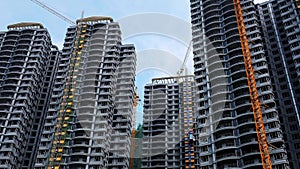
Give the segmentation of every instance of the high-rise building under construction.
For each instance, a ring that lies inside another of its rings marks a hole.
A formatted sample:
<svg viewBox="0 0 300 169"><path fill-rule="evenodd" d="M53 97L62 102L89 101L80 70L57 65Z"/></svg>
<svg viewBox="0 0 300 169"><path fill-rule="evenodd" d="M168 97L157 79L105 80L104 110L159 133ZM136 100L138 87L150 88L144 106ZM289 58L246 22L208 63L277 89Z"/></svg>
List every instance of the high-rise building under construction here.
<svg viewBox="0 0 300 169"><path fill-rule="evenodd" d="M299 57L298 47L299 43L299 12L296 1L286 0L273 0L259 4L254 4L253 0L236 1L230 0L191 0L191 16L194 54L195 82L197 92L196 99L197 108L196 117L199 139L200 168L204 169L213 168L251 168L256 167L261 168L262 164L261 156L269 157L273 168L299 168L299 103L300 94L299 89L299 74L297 58ZM252 87L250 76L255 77L256 83L255 87L258 92L261 112L264 123L262 128L266 134L266 143L268 154L261 153L262 148L258 145L258 135L256 130L262 123L257 125L253 108ZM253 72L248 72L246 53L248 49L251 57ZM242 18L239 12L237 3L241 4ZM242 35L245 27L246 38ZM242 43L247 39L247 45Z"/></svg>
<svg viewBox="0 0 300 169"><path fill-rule="evenodd" d="M32 160L36 156L37 150L36 144L39 144L40 132L42 127L45 110L48 104L48 100L53 83L52 78L55 74L56 66L60 53L57 47L52 45L50 36L46 28L40 23L29 23L25 22L11 25L8 26L8 31L0 32L0 117L0 168L4 169L31 168Z"/></svg>
<svg viewBox="0 0 300 169"><path fill-rule="evenodd" d="M31 168L42 169L54 169L97 168L122 169L129 168L131 131L132 129L133 107L136 61L135 47L131 44L122 44L120 25L109 17L89 17L77 20L77 24L68 28L64 44L61 52L56 46L52 45L50 35L41 23L20 23L8 26L8 31L0 32L0 142L0 168L7 169Z"/></svg>
<svg viewBox="0 0 300 169"><path fill-rule="evenodd" d="M289 163L291 168L299 169L300 167L300 121L299 117L300 109L300 90L299 77L300 49L299 44L300 42L299 9L297 1L289 1L277 0L279 1L272 0L258 5L258 9L260 17L264 39L264 47L266 52L265 55L267 56L269 69L272 76L272 85L275 92L277 108L279 114L285 140Z"/></svg>
<svg viewBox="0 0 300 169"><path fill-rule="evenodd" d="M122 45L121 38L121 32L118 23L113 21L111 17L89 17L77 20L77 25L68 28L57 74L49 108L46 115L40 144L38 147L38 155L35 161L34 168L53 168L57 169L94 168L109 168L113 169L128 168L129 164L130 146L130 140L132 124L133 102L135 74L135 65L136 59L135 48L132 44Z"/></svg>
<svg viewBox="0 0 300 169"><path fill-rule="evenodd" d="M142 168L147 169L151 168L160 169L170 168L174 169L187 168L195 168L195 166L199 165L197 158L197 151L195 148L196 138L195 127L194 110L195 106L193 101L195 96L194 85L194 76L179 76L177 77L165 77L152 79L152 83L145 85L144 98L143 133L142 148Z"/></svg>

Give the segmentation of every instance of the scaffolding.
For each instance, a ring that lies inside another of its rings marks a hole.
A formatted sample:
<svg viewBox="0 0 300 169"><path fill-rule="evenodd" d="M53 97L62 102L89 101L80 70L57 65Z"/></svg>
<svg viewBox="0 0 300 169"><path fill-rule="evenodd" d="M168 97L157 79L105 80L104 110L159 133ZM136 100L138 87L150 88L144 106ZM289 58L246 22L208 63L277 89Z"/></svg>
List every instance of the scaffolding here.
<svg viewBox="0 0 300 169"><path fill-rule="evenodd" d="M68 144L68 137L69 139L68 131L71 127L72 117L74 117L75 112L73 102L74 104L74 92L76 83L77 73L79 69L79 64L81 57L81 51L83 47L85 40L85 36L87 25L78 25L77 34L74 46L75 46L70 60L70 63L66 80L66 85L64 89L63 99L61 103L60 108L58 115L54 138L52 144L51 152L48 161L47 165L47 169L59 169L61 164L65 162L63 158L64 149Z"/></svg>
<svg viewBox="0 0 300 169"><path fill-rule="evenodd" d="M193 101L192 86L192 82L187 79L189 78L186 78L182 85L183 85L183 109L184 121L183 125L184 133L184 159L185 169L191 169L195 168L195 149L194 145L195 141L194 130L193 126L194 126L193 106Z"/></svg>
<svg viewBox="0 0 300 169"><path fill-rule="evenodd" d="M248 40L246 32L246 30L243 17L242 8L240 1L241 0L232 0L234 1L234 5L236 16L240 38L242 50L244 58L244 62L245 66L249 89L251 102L254 115L254 119L258 141L261 157L263 169L272 169L272 162L271 164L269 149L266 134L264 127L264 123L262 113L259 97L258 89L257 89L255 76L254 71L254 69L252 65L252 61L248 44Z"/></svg>

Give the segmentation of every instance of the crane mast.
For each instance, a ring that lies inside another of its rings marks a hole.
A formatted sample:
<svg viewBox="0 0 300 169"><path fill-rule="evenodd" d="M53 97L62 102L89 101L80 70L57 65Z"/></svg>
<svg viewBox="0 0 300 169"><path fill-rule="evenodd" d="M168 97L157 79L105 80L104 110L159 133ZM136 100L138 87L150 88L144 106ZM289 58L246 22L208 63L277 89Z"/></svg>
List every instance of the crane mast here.
<svg viewBox="0 0 300 169"><path fill-rule="evenodd" d="M178 72L177 71L178 76L181 76L185 68L187 61L189 57L190 52L192 45L192 39L190 42L187 50L182 64Z"/></svg>
<svg viewBox="0 0 300 169"><path fill-rule="evenodd" d="M257 89L255 76L254 71L254 69L252 65L252 61L248 44L248 39L246 34L246 30L242 11L242 7L240 1L241 0L233 0L234 2L234 6L240 38L242 50L244 58L244 61L246 72L248 84L252 106L254 117L254 119L258 141L261 157L263 169L272 169L272 162L271 164L269 149L266 134L264 127L264 123L262 113L259 97L258 89Z"/></svg>

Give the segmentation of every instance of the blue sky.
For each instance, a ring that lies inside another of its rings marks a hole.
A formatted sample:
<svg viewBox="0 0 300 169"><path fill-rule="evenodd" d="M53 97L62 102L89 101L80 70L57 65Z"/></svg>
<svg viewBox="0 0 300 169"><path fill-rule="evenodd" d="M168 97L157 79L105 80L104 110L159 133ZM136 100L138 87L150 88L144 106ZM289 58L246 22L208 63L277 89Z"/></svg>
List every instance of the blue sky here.
<svg viewBox="0 0 300 169"><path fill-rule="evenodd" d="M41 1L73 21L81 17L82 10L84 10L84 16L109 16L113 17L115 21L120 21L121 27L123 34L124 43L134 43L138 54L138 60L137 83L140 95L143 96L143 86L153 77L176 75L176 70L180 68L181 63L187 51L188 43L191 37L190 28L190 9L188 0L83 0L41 0ZM57 45L61 48L64 40L65 34L69 24L41 7L37 5L30 0L6 0L1 3L1 11L3 15L0 20L0 30L6 30L7 25L19 22L40 22L49 30L53 43ZM142 120L142 104L139 105L137 118L140 123ZM192 73L192 56L190 55L187 66ZM151 17L146 20L141 20L140 16L144 14ZM141 30L135 35L133 32L138 28ZM157 60L156 65L153 61L153 59ZM155 53L155 56L151 56L151 53ZM140 21L137 23L131 23L135 21ZM265 0L256 0L260 2ZM129 28L131 26L134 28Z"/></svg>
<svg viewBox="0 0 300 169"><path fill-rule="evenodd" d="M82 10L84 10L85 16L99 15L112 16L116 20L135 14L150 12L162 13L170 15L176 16L188 22L190 21L189 4L189 0L83 0L40 0L42 1L74 21L81 17ZM51 33L53 42L62 47L63 40L68 24L59 18L33 3L29 0L8 0L1 2L1 10L3 15L0 21L0 30L6 30L6 25L22 21L32 21L41 22L49 31ZM256 0L257 2L264 0Z"/></svg>
<svg viewBox="0 0 300 169"><path fill-rule="evenodd" d="M182 20L186 26L185 28L188 31L190 19L189 9L189 5L188 1L182 0L164 0L160 1L154 0L85 0L83 4L82 0L40 0L68 18L75 21L76 19L80 18L83 10L84 10L84 16L98 16L100 15L113 17L115 21L125 20L126 18L133 19L137 17L130 17L142 14L154 13L173 16L178 20ZM125 39L124 43L135 43L138 55L138 63L143 71L137 71L137 81L139 92L143 97L143 85L150 81L151 77L166 76L175 72L170 72L161 67L157 70L155 64L147 65L147 58L151 57L143 57L143 53L155 52L164 55L159 57L167 59L161 59L162 62L167 62L168 57L173 56L177 58L177 67L179 67L181 58L186 53L186 44L185 44L171 37L173 36L168 37L160 34L159 29L151 33L151 30L141 30L141 34L122 38ZM2 13L6 15L0 19L0 30L6 30L7 25L25 21L34 22L40 22L47 28L50 33L53 43L57 45L61 48L62 46L66 31L69 24L41 7L37 5L29 0L12 0L2 2ZM140 123L142 120L142 105L141 103L138 109L139 112L137 118ZM153 24L158 25L154 18ZM142 26L146 23L141 23ZM127 33L122 30L125 34Z"/></svg>
<svg viewBox="0 0 300 169"><path fill-rule="evenodd" d="M188 1L182 0L164 0L160 1L154 0L84 0L40 0L42 1L74 21L80 17L83 9L85 16L99 15L110 16L117 20L121 19L121 18L135 14L149 12L165 13L179 17L189 22L189 5ZM69 24L42 8L38 6L29 0L11 0L7 1L1 2L1 9L4 16L1 17L0 24L0 30L6 30L6 25L22 21L32 21L41 22L50 32L54 43L60 46L62 45L63 39L67 28Z"/></svg>

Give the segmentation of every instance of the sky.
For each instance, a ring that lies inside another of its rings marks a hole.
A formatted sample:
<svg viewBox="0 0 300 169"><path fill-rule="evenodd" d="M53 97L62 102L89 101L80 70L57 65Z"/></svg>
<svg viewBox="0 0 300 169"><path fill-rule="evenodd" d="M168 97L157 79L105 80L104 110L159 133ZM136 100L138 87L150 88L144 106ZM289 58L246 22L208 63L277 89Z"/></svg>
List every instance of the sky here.
<svg viewBox="0 0 300 169"><path fill-rule="evenodd" d="M110 16L116 21L120 23L121 29L123 36L124 43L131 43L135 44L137 53L137 73L136 82L139 94L143 97L143 86L150 82L151 78L156 77L176 75L186 54L189 58L186 66L188 69L188 73L192 73L193 65L191 52L186 51L191 38L190 21L190 9L188 0L83 0L39 0L71 20L75 21L81 17L83 11L85 17L92 16ZM30 0L2 0L1 5L1 11L3 15L0 20L0 31L7 31L7 25L22 22L41 22L50 33L53 43L62 48L66 31L70 24L59 18L45 9L39 6ZM139 103L137 118L139 124L142 120L142 103ZM257 3L267 0L254 0Z"/></svg>
<svg viewBox="0 0 300 169"><path fill-rule="evenodd" d="M142 13L161 13L176 16L188 22L190 21L189 2L188 0L160 0L162 1L154 0L84 0L86 1L78 0L40 0L67 17L74 21L80 17L83 10L85 16L101 15L113 17L116 20L132 15ZM1 8L2 14L6 14L0 18L0 30L6 30L6 25L24 21L30 21L41 22L48 30L51 33L53 42L59 46L62 46L65 33L69 24L34 3L30 0L10 0L1 2ZM264 0L254 0L257 2L266 1Z"/></svg>
<svg viewBox="0 0 300 169"><path fill-rule="evenodd" d="M80 18L83 10L84 10L84 16L97 16L101 15L106 16L110 16L117 20L135 14L152 12L157 13L164 13L176 16L188 21L189 21L189 5L188 1L182 0L165 0L161 1L151 0L84 0L86 1L78 0L39 0L45 3L52 8L56 10L68 18L75 21L76 19ZM0 22L0 30L6 30L7 25L22 21L29 21L40 22L47 28L51 35L54 43L62 46L63 41L66 30L69 24L46 10L37 5L30 0L10 0L1 2L1 9L5 16L2 16Z"/></svg>

